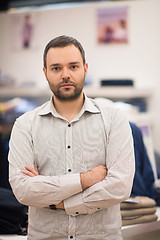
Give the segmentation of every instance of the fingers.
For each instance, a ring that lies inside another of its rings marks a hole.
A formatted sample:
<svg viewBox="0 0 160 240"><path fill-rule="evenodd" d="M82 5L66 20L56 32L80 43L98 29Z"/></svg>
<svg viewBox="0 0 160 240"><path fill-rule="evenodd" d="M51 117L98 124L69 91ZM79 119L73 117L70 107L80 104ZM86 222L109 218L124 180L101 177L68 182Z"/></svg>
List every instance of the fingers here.
<svg viewBox="0 0 160 240"><path fill-rule="evenodd" d="M97 170L95 171L99 170L97 171L101 170L99 171L104 170L108 171L107 167L103 165L99 165L99 166L93 168L90 170Z"/></svg>
<svg viewBox="0 0 160 240"><path fill-rule="evenodd" d="M22 170L22 174L23 172L24 174L30 176L28 177L33 177L37 175L35 175L31 172L26 170Z"/></svg>
<svg viewBox="0 0 160 240"><path fill-rule="evenodd" d="M25 167L28 171L32 173L36 176L38 175L38 171L34 163L34 169L31 167L26 165Z"/></svg>
<svg viewBox="0 0 160 240"><path fill-rule="evenodd" d="M31 167L26 165L25 168L27 170L22 170L22 174L23 172L24 174L29 176L32 177L39 175L38 172L37 168L34 163L34 168Z"/></svg>
<svg viewBox="0 0 160 240"><path fill-rule="evenodd" d="M98 166L101 167L102 167L102 168L107 170L107 167L103 165Z"/></svg>

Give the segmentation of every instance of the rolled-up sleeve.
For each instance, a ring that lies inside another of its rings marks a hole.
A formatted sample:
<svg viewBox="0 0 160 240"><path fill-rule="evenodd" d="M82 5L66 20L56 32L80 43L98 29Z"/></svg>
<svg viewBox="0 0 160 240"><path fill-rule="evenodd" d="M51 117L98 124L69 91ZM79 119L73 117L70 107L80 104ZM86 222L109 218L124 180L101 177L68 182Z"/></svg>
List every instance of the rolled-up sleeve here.
<svg viewBox="0 0 160 240"><path fill-rule="evenodd" d="M135 163L133 143L133 139L130 126L126 116L117 109L113 109L110 115L105 114L105 109L103 113L105 115L103 116L106 130L107 143L106 148L107 155L106 158L106 165L108 172L106 178L102 181L96 184L85 190L81 193L79 193L74 196L72 196L64 201L66 212L70 215L75 215L75 211L81 214L90 214L95 212L109 207L113 205L118 204L129 197L131 192L134 175L135 167ZM110 118L107 118L108 115Z"/></svg>

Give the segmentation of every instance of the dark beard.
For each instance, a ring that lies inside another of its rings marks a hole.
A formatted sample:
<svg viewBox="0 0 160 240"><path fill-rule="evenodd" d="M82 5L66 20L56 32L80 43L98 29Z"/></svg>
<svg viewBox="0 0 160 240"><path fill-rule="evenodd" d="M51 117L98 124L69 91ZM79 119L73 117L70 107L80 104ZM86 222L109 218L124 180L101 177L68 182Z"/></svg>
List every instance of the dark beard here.
<svg viewBox="0 0 160 240"><path fill-rule="evenodd" d="M84 86L84 78L82 82L82 83L78 88L76 84L68 79L64 79L61 83L58 84L56 88L50 86L51 89L56 98L60 100L61 101L70 101L78 99L81 93ZM74 88L74 90L72 94L68 94L66 93L70 91L70 88L65 88L65 92L63 91L62 93L61 88L61 87L63 84L67 84L68 83L72 84L72 85Z"/></svg>
<svg viewBox="0 0 160 240"><path fill-rule="evenodd" d="M80 95L82 91L82 89L79 89L75 88L74 92L72 94L68 95L62 92L58 89L58 90L54 92L54 94L58 100L59 99L61 101L70 101L78 99L78 98ZM71 90L68 88L65 89L66 92Z"/></svg>

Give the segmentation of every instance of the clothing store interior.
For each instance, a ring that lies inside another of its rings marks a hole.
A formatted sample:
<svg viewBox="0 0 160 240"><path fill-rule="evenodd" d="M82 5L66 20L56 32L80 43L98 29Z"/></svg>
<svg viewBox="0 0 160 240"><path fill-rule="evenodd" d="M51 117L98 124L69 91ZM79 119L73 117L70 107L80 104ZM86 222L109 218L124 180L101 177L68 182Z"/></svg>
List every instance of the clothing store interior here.
<svg viewBox="0 0 160 240"><path fill-rule="evenodd" d="M160 166L160 112L157 104L160 100L160 70L159 66L160 60L160 0L116 0L92 1L32 0L12 0L8 1L2 0L0 6L0 132L0 239L27 239L28 207L18 202L13 193L8 180L9 176L8 155L11 130L16 119L26 112L30 111L41 105L50 99L51 93L43 72L43 53L45 45L52 39L60 35L72 36L80 41L85 50L87 62L89 66L84 85L84 92L88 97L109 99L114 107L120 109L127 117L132 131L135 157L135 173L130 198L120 203L120 208L122 220L122 234L124 240L155 240L160 239Z"/></svg>

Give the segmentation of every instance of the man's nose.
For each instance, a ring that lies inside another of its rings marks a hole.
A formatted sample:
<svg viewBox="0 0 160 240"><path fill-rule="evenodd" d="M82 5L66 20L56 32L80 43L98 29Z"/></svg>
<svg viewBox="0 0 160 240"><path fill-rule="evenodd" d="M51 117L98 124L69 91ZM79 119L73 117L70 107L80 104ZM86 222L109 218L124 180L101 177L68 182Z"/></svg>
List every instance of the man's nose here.
<svg viewBox="0 0 160 240"><path fill-rule="evenodd" d="M70 74L68 69L66 68L64 68L62 72L62 78L65 79L69 79L70 78Z"/></svg>

